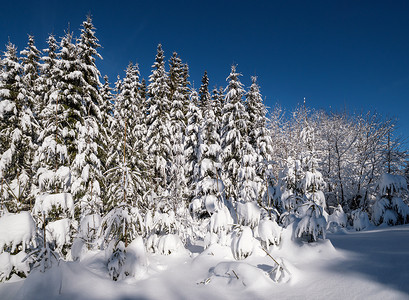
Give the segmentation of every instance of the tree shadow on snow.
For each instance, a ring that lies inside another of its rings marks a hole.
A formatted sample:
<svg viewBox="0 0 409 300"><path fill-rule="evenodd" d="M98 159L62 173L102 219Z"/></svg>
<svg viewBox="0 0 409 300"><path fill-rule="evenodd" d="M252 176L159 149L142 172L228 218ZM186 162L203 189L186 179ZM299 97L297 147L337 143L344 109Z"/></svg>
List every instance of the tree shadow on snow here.
<svg viewBox="0 0 409 300"><path fill-rule="evenodd" d="M370 231L357 232L339 235L330 235L329 238L336 249L348 251L347 260L334 266L334 272L338 272L345 273L346 276L351 273L361 274L365 277L391 289L400 291L409 294L409 226L399 226Z"/></svg>

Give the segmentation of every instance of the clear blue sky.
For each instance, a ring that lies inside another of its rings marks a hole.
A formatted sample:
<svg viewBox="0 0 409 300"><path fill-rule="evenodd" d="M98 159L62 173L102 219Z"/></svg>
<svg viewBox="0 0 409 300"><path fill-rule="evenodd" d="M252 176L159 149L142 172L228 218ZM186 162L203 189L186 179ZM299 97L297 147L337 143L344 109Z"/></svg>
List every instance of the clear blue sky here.
<svg viewBox="0 0 409 300"><path fill-rule="evenodd" d="M156 53L157 44L162 43L168 59L174 50L190 65L191 80L198 87L204 70L208 71L211 85L224 85L232 63L236 64L243 75L242 82L248 87L252 75L258 74L262 92L266 99L266 104L271 107L277 102L284 108L290 110L305 97L310 108L359 111L375 110L386 116L399 118L400 133L409 137L409 20L409 1L178 1L72 1L5 1L0 12L0 43L5 45L9 38L21 50L27 42L27 34L34 34L38 48L44 48L48 34L53 33L60 38L69 24L75 35L79 35L79 28L87 13L92 14L97 36L103 48L100 52L105 60L97 63L103 75L107 74L114 83L117 73L122 76L129 61L139 62L143 78L147 79Z"/></svg>

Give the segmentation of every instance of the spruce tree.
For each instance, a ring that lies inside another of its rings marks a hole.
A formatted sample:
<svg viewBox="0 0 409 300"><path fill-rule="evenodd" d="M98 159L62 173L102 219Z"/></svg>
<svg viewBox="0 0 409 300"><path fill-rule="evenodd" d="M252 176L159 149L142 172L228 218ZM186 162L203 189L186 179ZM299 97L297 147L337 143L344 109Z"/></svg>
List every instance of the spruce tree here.
<svg viewBox="0 0 409 300"><path fill-rule="evenodd" d="M67 140L68 142L69 129L68 125L64 119L64 111L68 108L67 103L64 103L62 93L60 89L62 86L62 70L59 58L63 53L57 53L59 46L53 35L50 35L47 41L48 48L44 50L48 55L42 58L44 63L41 67L40 88L40 98L38 117L39 117L40 129L37 142L38 146L35 156L34 164L37 171L35 178L35 193L39 194L50 193L69 192L71 179L70 164L70 159L68 155ZM64 49L68 52L68 47Z"/></svg>
<svg viewBox="0 0 409 300"><path fill-rule="evenodd" d="M198 166L199 161L200 157L200 144L202 143L200 139L200 131L203 118L200 108L198 106L199 98L196 90L193 88L191 92L190 99L189 109L187 115L187 124L185 142L185 152L186 162L185 171L187 182L189 189L189 193L188 198L190 201L193 199L197 183L199 181Z"/></svg>
<svg viewBox="0 0 409 300"><path fill-rule="evenodd" d="M114 111L114 118L111 130L113 138L110 144L110 152L108 162L107 178L110 183L108 189L108 194L109 202L107 203L108 209L113 207L121 203L129 207L140 207L142 197L147 187L146 182L146 168L145 145L143 141L144 131L144 125L142 117L139 76L138 66L130 63L126 70L126 75L124 79L117 82L117 94Z"/></svg>
<svg viewBox="0 0 409 300"><path fill-rule="evenodd" d="M168 98L169 93L168 76L165 68L164 55L161 44L158 44L157 53L153 67L152 73L149 77L150 82L148 87L149 101L148 99L149 111L147 122L148 127L147 136L147 144L151 160L153 172L153 176L152 180L155 192L160 196L167 190L169 181L169 168L172 152L171 146L170 117L169 113L170 109L170 102Z"/></svg>
<svg viewBox="0 0 409 300"><path fill-rule="evenodd" d="M241 163L243 152L243 144L245 140L247 131L247 123L248 115L246 111L243 102L244 91L243 86L239 79L240 74L236 72L236 66L232 65L231 72L227 79L228 85L225 90L225 104L222 110L222 133L221 144L223 151L223 180L226 186L226 190L228 198L233 197L234 201L237 201L239 192L239 167Z"/></svg>
<svg viewBox="0 0 409 300"><path fill-rule="evenodd" d="M220 156L221 152L220 141L220 137L217 131L218 126L208 88L209 82L206 71L202 78L202 84L199 90L202 106L203 118L198 140L202 142L199 146L199 154L197 168L198 182L196 188L194 201L192 204L192 209L195 214L202 217L207 214L210 214L217 210L223 202L223 183L221 179L221 169Z"/></svg>
<svg viewBox="0 0 409 300"><path fill-rule="evenodd" d="M23 209L25 210L31 208L32 200L30 196L30 192L32 181L32 161L35 148L34 128L36 124L31 108L32 104L25 90L25 86L22 79L23 75L23 70L21 65L17 56L17 49L10 41L7 45L7 49L2 60L3 73L0 83L0 141L1 147L0 156L0 178L2 185L2 197L8 205L8 209L14 212Z"/></svg>
<svg viewBox="0 0 409 300"><path fill-rule="evenodd" d="M272 153L272 141L267 125L267 118L266 116L267 110L263 103L259 87L257 83L257 77L253 76L252 79L252 84L246 96L246 110L249 117L247 126L248 138L248 142L255 152L255 158L254 165L256 168L257 181L258 185L257 200L260 200L266 189L266 185L268 166L271 165Z"/></svg>
<svg viewBox="0 0 409 300"><path fill-rule="evenodd" d="M24 85L24 94L31 106L30 108L37 117L41 108L39 104L41 104L40 94L41 86L40 77L41 63L40 65L41 52L37 49L35 45L33 36L29 35L27 47L19 53L22 55L21 61L22 60L23 73L24 73L22 80Z"/></svg>
<svg viewBox="0 0 409 300"><path fill-rule="evenodd" d="M175 51L170 61L170 69L169 73L170 85L170 93L169 98L171 102L170 116L171 126L171 138L172 154L170 170L170 188L173 193L173 201L180 202L186 196L187 190L187 184L184 169L185 164L184 145L186 125L186 118L184 106L185 102L184 88L183 83L184 79L183 74L183 67L181 60Z"/></svg>

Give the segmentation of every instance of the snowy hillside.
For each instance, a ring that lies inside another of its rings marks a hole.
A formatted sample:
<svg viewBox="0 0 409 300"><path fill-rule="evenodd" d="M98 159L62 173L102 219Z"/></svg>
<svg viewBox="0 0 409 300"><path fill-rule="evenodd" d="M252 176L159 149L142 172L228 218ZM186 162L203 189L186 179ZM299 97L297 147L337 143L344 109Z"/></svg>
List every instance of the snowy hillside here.
<svg viewBox="0 0 409 300"><path fill-rule="evenodd" d="M409 225L401 226L380 228L362 232L342 232L329 235L329 240L313 244L295 245L288 240L284 240L282 246L273 248L270 252L273 257L283 262L291 274L287 282L275 283L268 274L276 263L261 250L255 251L251 256L239 262L234 260L230 248L215 245L202 252L201 246L191 247L191 252L183 250L168 256L153 254L148 255L147 273L139 279L131 278L121 282L112 282L105 271L103 252L90 253L80 262L62 262L44 273L37 272L24 280L0 284L0 299L231 299L360 299L409 299L409 276Z"/></svg>

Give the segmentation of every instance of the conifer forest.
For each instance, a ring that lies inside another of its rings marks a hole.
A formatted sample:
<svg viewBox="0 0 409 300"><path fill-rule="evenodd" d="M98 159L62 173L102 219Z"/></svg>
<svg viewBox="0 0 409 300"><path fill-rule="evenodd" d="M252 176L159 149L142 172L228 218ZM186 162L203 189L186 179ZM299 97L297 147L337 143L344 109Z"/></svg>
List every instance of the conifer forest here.
<svg viewBox="0 0 409 300"><path fill-rule="evenodd" d="M26 47L20 51L11 41L7 43L0 61L0 283L31 277L31 273L46 274L55 268L89 260L92 255L100 258L99 274L111 282L144 279L151 276L155 257L170 256L182 252L191 253L200 246L197 257L229 253L231 260L210 268L209 275L196 282L199 289L228 275L231 281L246 281L253 271L273 284L282 284L297 278L297 265L281 257L280 251L299 248L330 247L327 235L343 232L354 232L409 223L408 173L408 153L402 138L396 135L396 121L373 112L354 113L317 110L309 107L305 100L294 110L287 111L278 106L267 108L256 76L251 77L251 86L241 84L242 75L237 64L226 70L226 83L220 86L211 85L212 74L204 73L199 85L190 83L188 64L175 52L166 54L166 45L159 44L147 79L142 77L137 63L129 62L124 78L109 78L100 73L97 65L103 63L98 51L100 46L92 20L89 15L81 25L78 37L68 30L63 37L48 36L47 49L39 50L33 36L29 35ZM271 267L267 270L254 263L240 264L256 256L264 257Z"/></svg>

